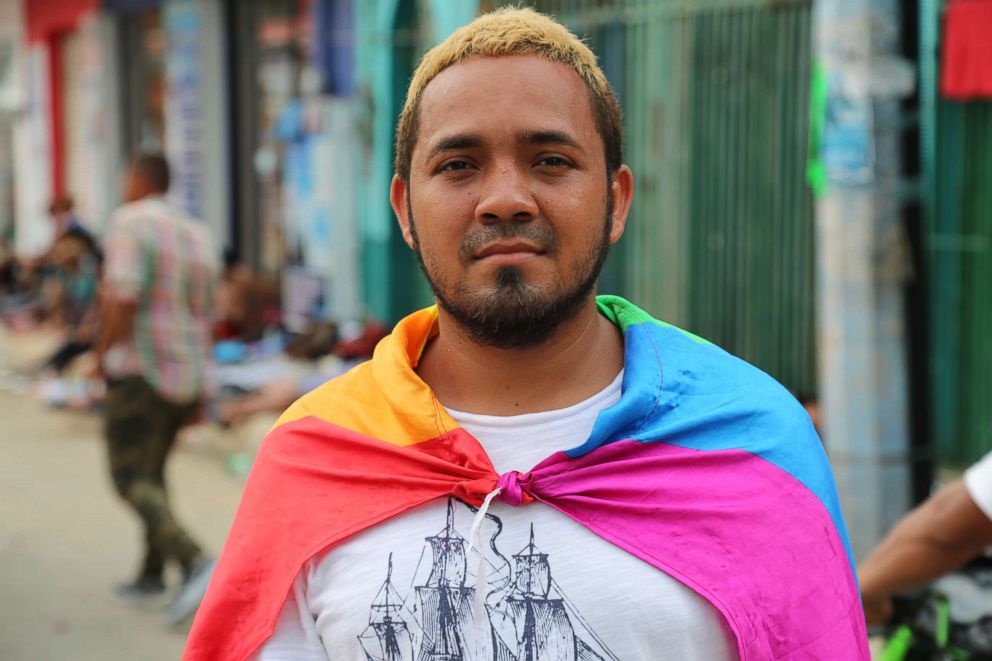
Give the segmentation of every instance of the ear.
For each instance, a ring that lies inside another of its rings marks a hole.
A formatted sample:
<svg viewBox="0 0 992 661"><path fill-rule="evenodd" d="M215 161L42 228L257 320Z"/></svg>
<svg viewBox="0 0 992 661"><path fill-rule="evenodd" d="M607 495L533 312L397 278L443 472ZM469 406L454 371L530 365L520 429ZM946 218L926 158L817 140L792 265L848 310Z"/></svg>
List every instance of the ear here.
<svg viewBox="0 0 992 661"><path fill-rule="evenodd" d="M630 168L625 164L619 167L612 177L610 184L613 198L612 225L609 240L611 244L615 243L623 236L634 192L634 177Z"/></svg>
<svg viewBox="0 0 992 661"><path fill-rule="evenodd" d="M390 202L400 228L405 243L413 250L414 245L410 225L411 219L409 213L409 188L406 181L394 173L391 183L390 190Z"/></svg>

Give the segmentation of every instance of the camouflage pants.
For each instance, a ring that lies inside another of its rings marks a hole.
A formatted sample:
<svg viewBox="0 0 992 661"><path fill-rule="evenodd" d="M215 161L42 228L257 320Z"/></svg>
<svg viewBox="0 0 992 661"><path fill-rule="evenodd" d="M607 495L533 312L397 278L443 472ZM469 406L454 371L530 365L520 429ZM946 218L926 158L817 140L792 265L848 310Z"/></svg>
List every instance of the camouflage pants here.
<svg viewBox="0 0 992 661"><path fill-rule="evenodd" d="M164 399L141 377L133 376L109 383L105 399L104 420L105 437L107 442L111 475L117 493L132 507L144 524L146 553L140 576L160 578L167 560L176 560L186 573L201 553L200 548L176 521L170 509L164 476L165 465L179 430L198 409L199 403L177 404Z"/></svg>

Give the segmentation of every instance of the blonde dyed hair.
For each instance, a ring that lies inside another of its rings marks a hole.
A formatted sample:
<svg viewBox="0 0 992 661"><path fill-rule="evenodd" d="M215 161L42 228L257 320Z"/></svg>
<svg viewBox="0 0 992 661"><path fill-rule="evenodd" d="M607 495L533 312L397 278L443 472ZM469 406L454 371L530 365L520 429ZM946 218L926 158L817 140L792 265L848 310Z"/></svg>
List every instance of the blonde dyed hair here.
<svg viewBox="0 0 992 661"><path fill-rule="evenodd" d="M404 106L398 120L396 131L395 170L402 179L409 179L412 153L417 137L420 103L425 88L438 75L447 68L472 57L500 57L518 55L536 55L564 65L579 75L587 86L597 128L604 144L607 173L612 174L622 163L623 136L621 111L615 95L593 52L578 37L552 18L531 9L508 7L484 14L454 32L444 41L425 54L412 77Z"/></svg>

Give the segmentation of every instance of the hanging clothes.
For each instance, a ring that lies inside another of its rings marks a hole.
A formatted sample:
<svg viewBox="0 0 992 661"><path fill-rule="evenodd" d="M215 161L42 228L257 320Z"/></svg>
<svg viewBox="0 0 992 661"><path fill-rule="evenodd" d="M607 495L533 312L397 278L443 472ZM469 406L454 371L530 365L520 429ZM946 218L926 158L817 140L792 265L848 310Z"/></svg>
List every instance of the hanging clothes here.
<svg viewBox="0 0 992 661"><path fill-rule="evenodd" d="M953 0L948 4L944 27L940 89L942 96L953 100L992 99L992 0Z"/></svg>

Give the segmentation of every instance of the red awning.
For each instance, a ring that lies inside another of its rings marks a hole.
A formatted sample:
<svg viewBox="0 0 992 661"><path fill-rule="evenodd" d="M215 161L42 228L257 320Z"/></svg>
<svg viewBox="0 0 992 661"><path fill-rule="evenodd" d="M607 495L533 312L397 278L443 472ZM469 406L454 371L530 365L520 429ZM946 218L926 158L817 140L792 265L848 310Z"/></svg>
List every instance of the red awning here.
<svg viewBox="0 0 992 661"><path fill-rule="evenodd" d="M944 26L943 51L940 89L943 96L951 99L962 100L981 98L986 99L992 98L992 0L951 0L947 8Z"/></svg>

